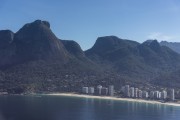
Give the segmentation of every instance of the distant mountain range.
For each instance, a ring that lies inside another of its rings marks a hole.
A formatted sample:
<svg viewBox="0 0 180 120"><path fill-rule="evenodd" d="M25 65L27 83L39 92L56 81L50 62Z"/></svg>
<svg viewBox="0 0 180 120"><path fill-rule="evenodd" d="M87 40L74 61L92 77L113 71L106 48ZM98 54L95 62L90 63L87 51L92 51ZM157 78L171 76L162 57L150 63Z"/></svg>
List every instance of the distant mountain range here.
<svg viewBox="0 0 180 120"><path fill-rule="evenodd" d="M111 36L99 37L93 47L85 51L82 50L79 44L72 40L62 40L56 37L50 28L50 24L46 21L37 20L23 26L18 32L14 33L9 30L1 30L0 33L0 91L7 91L11 93L34 92L71 91L80 91L82 86L95 86L100 84L106 86L110 84L114 84L116 88L126 83L146 89L149 89L165 87L174 87L178 88L180 85L179 73L180 69L180 55L168 47L164 46L163 42L159 43L155 40L148 40L141 44L131 40L122 39L115 36Z"/></svg>
<svg viewBox="0 0 180 120"><path fill-rule="evenodd" d="M172 42L162 41L161 40L160 45L169 47L170 48L178 53L180 53L180 42Z"/></svg>

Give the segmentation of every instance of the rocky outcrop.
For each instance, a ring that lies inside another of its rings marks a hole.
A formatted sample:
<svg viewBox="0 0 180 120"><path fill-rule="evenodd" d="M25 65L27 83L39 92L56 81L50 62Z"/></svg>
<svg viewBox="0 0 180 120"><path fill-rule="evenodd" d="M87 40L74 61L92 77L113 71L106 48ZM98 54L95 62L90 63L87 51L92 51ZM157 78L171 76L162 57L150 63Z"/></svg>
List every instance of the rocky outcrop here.
<svg viewBox="0 0 180 120"><path fill-rule="evenodd" d="M50 25L48 22L39 20L37 20L32 23L27 24L22 27L15 35L14 39L14 43L15 43L17 47L16 50L17 56L22 60L36 59L40 59L57 58L60 60L64 61L68 59L68 54L66 50L63 45L50 29Z"/></svg>
<svg viewBox="0 0 180 120"><path fill-rule="evenodd" d="M70 58L69 54L62 43L61 42L54 34L51 30L49 22L45 21L37 20L35 22L29 23L25 25L16 33L15 34L9 30L4 30L0 31L0 68L5 68L8 66L14 65L15 64L19 64L33 60L37 60L41 59L46 60L51 60L55 59L61 61L62 63L66 62Z"/></svg>

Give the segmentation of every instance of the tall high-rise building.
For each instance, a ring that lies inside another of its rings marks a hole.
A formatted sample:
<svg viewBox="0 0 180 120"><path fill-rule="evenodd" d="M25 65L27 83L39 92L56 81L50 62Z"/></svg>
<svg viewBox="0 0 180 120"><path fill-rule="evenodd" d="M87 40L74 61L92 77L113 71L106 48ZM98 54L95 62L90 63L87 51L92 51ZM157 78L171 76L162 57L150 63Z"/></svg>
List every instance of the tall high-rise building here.
<svg viewBox="0 0 180 120"><path fill-rule="evenodd" d="M133 99L134 95L134 87L130 87L130 97L132 97Z"/></svg>
<svg viewBox="0 0 180 120"><path fill-rule="evenodd" d="M125 93L125 86L123 86L122 85L121 90L123 93L124 95Z"/></svg>
<svg viewBox="0 0 180 120"><path fill-rule="evenodd" d="M154 95L154 91L151 91L150 94L150 99L154 99L155 93Z"/></svg>
<svg viewBox="0 0 180 120"><path fill-rule="evenodd" d="M138 98L142 98L142 90L138 90Z"/></svg>
<svg viewBox="0 0 180 120"><path fill-rule="evenodd" d="M137 98L138 98L138 88L135 88L134 97Z"/></svg>
<svg viewBox="0 0 180 120"><path fill-rule="evenodd" d="M163 100L167 99L167 91L163 90L161 93L161 99L165 99Z"/></svg>
<svg viewBox="0 0 180 120"><path fill-rule="evenodd" d="M88 87L82 87L82 93L87 94L88 94Z"/></svg>
<svg viewBox="0 0 180 120"><path fill-rule="evenodd" d="M109 94L110 96L114 96L114 87L115 86L111 85L109 87Z"/></svg>
<svg viewBox="0 0 180 120"><path fill-rule="evenodd" d="M97 95L101 95L102 87L103 86L99 85L97 87L96 93Z"/></svg>
<svg viewBox="0 0 180 120"><path fill-rule="evenodd" d="M94 87L89 87L88 90L88 94L94 94Z"/></svg>
<svg viewBox="0 0 180 120"><path fill-rule="evenodd" d="M147 91L143 91L142 93L142 97L145 99L149 98L148 97L148 92Z"/></svg>
<svg viewBox="0 0 180 120"><path fill-rule="evenodd" d="M159 98L160 100L162 96L162 92L159 92Z"/></svg>
<svg viewBox="0 0 180 120"><path fill-rule="evenodd" d="M108 88L104 87L102 87L101 92L102 95L108 95Z"/></svg>
<svg viewBox="0 0 180 120"><path fill-rule="evenodd" d="M160 97L160 92L159 91L155 91L154 93L154 97L155 99L159 99Z"/></svg>
<svg viewBox="0 0 180 120"><path fill-rule="evenodd" d="M174 101L175 99L174 89L171 89L170 92L170 100Z"/></svg>
<svg viewBox="0 0 180 120"><path fill-rule="evenodd" d="M126 97L130 97L130 94L129 85L125 85L125 95Z"/></svg>

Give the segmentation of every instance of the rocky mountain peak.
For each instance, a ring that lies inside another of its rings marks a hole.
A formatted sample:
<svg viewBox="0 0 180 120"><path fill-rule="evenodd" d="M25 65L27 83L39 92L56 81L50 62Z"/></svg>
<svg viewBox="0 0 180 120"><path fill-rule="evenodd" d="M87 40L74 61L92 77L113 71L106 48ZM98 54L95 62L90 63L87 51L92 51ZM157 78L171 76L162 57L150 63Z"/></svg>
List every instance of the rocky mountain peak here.
<svg viewBox="0 0 180 120"><path fill-rule="evenodd" d="M102 55L106 53L113 52L111 51L116 51L122 49L130 47L131 48L136 46L140 43L138 43L134 41L123 39L119 38L115 36L106 36L102 37L99 37L96 41L93 47L90 49L84 52L88 55L92 53L96 53L97 54Z"/></svg>
<svg viewBox="0 0 180 120"><path fill-rule="evenodd" d="M103 54L105 52L117 49L118 48L121 46L124 46L125 43L124 43L123 39L121 39L115 36L105 36L103 37L98 37L94 45L91 49L87 50L86 53L89 54L89 52L96 51L97 54Z"/></svg>
<svg viewBox="0 0 180 120"><path fill-rule="evenodd" d="M123 42L121 41L123 40L115 36L107 36L103 37L98 37L98 40L97 38L96 42L94 46L99 46L100 45L106 47L111 46L115 46L121 43L119 42Z"/></svg>
<svg viewBox="0 0 180 120"><path fill-rule="evenodd" d="M15 34L14 41L17 47L16 52L19 57L24 60L35 59L42 59L56 56L62 60L62 59L66 58L67 54L67 52L64 48L63 44L59 40L52 31L51 31L49 22L45 21L37 20L35 22L29 23L25 25Z"/></svg>
<svg viewBox="0 0 180 120"><path fill-rule="evenodd" d="M35 26L37 27L40 26L45 26L49 28L50 28L50 23L48 21L36 20L34 22L25 24L24 27L28 27L32 26L36 27Z"/></svg>
<svg viewBox="0 0 180 120"><path fill-rule="evenodd" d="M151 48L152 50L157 51L161 49L161 47L158 41L156 40L148 40L142 43L144 44L141 45L145 45Z"/></svg>

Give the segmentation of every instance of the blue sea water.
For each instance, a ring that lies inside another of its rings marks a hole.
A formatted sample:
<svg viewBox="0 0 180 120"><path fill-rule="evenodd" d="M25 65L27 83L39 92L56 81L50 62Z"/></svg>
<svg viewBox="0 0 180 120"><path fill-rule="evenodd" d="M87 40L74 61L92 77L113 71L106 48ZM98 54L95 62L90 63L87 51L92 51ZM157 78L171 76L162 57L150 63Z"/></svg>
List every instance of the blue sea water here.
<svg viewBox="0 0 180 120"><path fill-rule="evenodd" d="M42 96L0 96L0 120L180 120L180 107L164 105L156 104L144 103L134 102L122 101L106 100L102 99L84 98L75 97L61 96L49 96L46 95Z"/></svg>

